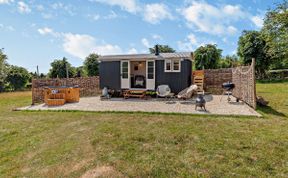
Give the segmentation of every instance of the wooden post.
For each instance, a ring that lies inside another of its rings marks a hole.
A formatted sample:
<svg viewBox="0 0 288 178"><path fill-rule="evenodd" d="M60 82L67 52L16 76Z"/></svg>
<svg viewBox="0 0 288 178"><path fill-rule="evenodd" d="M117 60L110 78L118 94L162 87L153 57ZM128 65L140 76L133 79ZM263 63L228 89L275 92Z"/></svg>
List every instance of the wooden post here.
<svg viewBox="0 0 288 178"><path fill-rule="evenodd" d="M255 72L255 67L256 63L255 58L252 58L252 65L251 63L252 71L252 78L253 82L252 80L253 94L253 107L255 110L257 106L256 97L256 87Z"/></svg>
<svg viewBox="0 0 288 178"><path fill-rule="evenodd" d="M36 104L34 102L34 96L35 98L34 94L35 95L34 91L35 93L34 88L35 83L34 85L35 81L34 80L36 79L32 79L32 87L31 85L32 93L32 101L31 105L32 105Z"/></svg>
<svg viewBox="0 0 288 178"><path fill-rule="evenodd" d="M68 67L67 63L65 64L66 68L66 77L68 80L69 76Z"/></svg>

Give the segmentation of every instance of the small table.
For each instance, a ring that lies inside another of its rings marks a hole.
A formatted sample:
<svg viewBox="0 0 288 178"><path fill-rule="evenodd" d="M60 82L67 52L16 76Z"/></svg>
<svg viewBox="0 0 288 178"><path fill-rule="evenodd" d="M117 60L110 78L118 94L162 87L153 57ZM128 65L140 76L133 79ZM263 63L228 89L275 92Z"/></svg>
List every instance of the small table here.
<svg viewBox="0 0 288 178"><path fill-rule="evenodd" d="M128 99L130 97L137 97L142 99L146 99L146 90L125 90L123 93L125 99Z"/></svg>

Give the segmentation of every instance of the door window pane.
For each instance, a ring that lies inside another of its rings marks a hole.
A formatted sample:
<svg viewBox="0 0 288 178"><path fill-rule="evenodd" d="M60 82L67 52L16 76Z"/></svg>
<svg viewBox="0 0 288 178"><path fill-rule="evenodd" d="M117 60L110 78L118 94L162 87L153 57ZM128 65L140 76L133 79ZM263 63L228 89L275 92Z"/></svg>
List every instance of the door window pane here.
<svg viewBox="0 0 288 178"><path fill-rule="evenodd" d="M148 75L147 78L150 79L154 79L154 62L152 61L148 61L148 63L147 68L148 66L147 71Z"/></svg>
<svg viewBox="0 0 288 178"><path fill-rule="evenodd" d="M122 73L122 78L128 78L128 73Z"/></svg>
<svg viewBox="0 0 288 178"><path fill-rule="evenodd" d="M148 79L153 79L154 77L154 75L153 74L149 74L148 72Z"/></svg>
<svg viewBox="0 0 288 178"><path fill-rule="evenodd" d="M125 69L123 66L122 71L123 73L126 72L128 73L128 68L126 67Z"/></svg>
<svg viewBox="0 0 288 178"><path fill-rule="evenodd" d="M122 72L121 70L122 74L122 78L128 78L128 70L129 72L128 66L128 62L122 62Z"/></svg>

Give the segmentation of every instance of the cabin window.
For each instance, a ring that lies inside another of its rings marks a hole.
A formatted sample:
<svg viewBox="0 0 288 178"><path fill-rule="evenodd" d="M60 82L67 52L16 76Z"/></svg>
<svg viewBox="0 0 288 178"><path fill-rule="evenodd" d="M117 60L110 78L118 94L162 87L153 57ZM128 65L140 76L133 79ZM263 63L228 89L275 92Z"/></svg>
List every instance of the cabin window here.
<svg viewBox="0 0 288 178"><path fill-rule="evenodd" d="M172 59L170 60L165 60L165 72L180 72L181 67L181 63L180 59Z"/></svg>
<svg viewBox="0 0 288 178"><path fill-rule="evenodd" d="M165 72L167 72L171 71L171 60L165 60Z"/></svg>
<svg viewBox="0 0 288 178"><path fill-rule="evenodd" d="M177 72L175 71L180 72L180 60L173 60L173 71L175 72Z"/></svg>

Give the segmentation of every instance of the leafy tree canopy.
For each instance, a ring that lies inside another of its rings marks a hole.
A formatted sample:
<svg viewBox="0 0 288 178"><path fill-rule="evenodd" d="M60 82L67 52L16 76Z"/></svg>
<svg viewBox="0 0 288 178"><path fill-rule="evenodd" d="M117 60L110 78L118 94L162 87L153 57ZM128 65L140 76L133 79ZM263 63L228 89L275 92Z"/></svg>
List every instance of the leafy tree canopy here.
<svg viewBox="0 0 288 178"><path fill-rule="evenodd" d="M260 32L256 31L244 31L240 37L238 43L238 55L239 55L242 62L242 63L247 65L251 63L253 57L254 58L256 59L256 75L261 78L265 76L266 70L268 69L271 62L267 54L267 48L265 40L263 36Z"/></svg>
<svg viewBox="0 0 288 178"><path fill-rule="evenodd" d="M75 77L86 77L87 75L86 71L85 71L83 66L79 66L81 67L76 67L75 70L76 72Z"/></svg>
<svg viewBox="0 0 288 178"><path fill-rule="evenodd" d="M88 76L97 76L99 73L99 60L98 62L99 55L98 55L94 53L91 54L87 57L86 58L84 62L84 68L87 73Z"/></svg>
<svg viewBox="0 0 288 178"><path fill-rule="evenodd" d="M273 65L275 65L271 68L288 68L288 14L288 1L284 0L284 2L280 4L274 9L268 11L264 20L264 25L262 29L262 33L265 35L265 39L269 47L267 51L267 53L273 60Z"/></svg>
<svg viewBox="0 0 288 178"><path fill-rule="evenodd" d="M173 53L177 51L175 50L171 47L167 45L158 45L159 52L162 53ZM150 53L153 54L155 53L155 45L153 48L149 48Z"/></svg>
<svg viewBox="0 0 288 178"><path fill-rule="evenodd" d="M28 71L25 68L11 65L12 66L9 66L7 75L6 79L5 79L8 84L9 88L13 90L18 90L23 89L26 85L30 77L30 75Z"/></svg>
<svg viewBox="0 0 288 178"><path fill-rule="evenodd" d="M236 67L240 65L240 63L238 57L235 55L229 56L231 55L228 55L226 56L219 61L218 67L221 68L227 68Z"/></svg>
<svg viewBox="0 0 288 178"><path fill-rule="evenodd" d="M222 50L217 48L217 45L209 44L206 45L198 48L197 48L195 52L194 51L195 66L197 70L200 70L204 68L207 69L214 69L218 67L218 64L221 57Z"/></svg>
<svg viewBox="0 0 288 178"><path fill-rule="evenodd" d="M4 54L3 49L0 49L0 92L4 90L4 86L7 70L7 59L8 59L7 55Z"/></svg>
<svg viewBox="0 0 288 178"><path fill-rule="evenodd" d="M57 59L52 62L51 65L51 69L49 70L49 74L48 74L50 78L58 78L56 77L62 78L66 78L66 65L68 68L68 73L69 77L74 77L76 73L76 72L75 68L71 66L71 65L67 60L65 57L61 60L57 60Z"/></svg>

